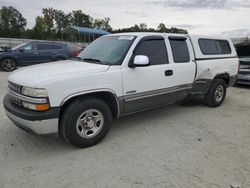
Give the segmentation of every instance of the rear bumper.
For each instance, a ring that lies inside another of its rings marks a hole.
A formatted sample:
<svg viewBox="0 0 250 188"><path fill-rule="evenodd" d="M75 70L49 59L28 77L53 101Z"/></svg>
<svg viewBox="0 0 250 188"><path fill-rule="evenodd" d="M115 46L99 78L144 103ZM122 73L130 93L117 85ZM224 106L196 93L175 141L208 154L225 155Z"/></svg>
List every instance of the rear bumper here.
<svg viewBox="0 0 250 188"><path fill-rule="evenodd" d="M241 84L246 84L250 85L250 74L239 74L238 78L238 82L236 83Z"/></svg>
<svg viewBox="0 0 250 188"><path fill-rule="evenodd" d="M53 134L58 132L58 124L59 120L60 108L51 108L50 110L43 112L38 112L22 108L11 102L9 97L10 96L6 95L3 102L5 110L7 116L15 125L24 130L31 133L44 135L42 134Z"/></svg>
<svg viewBox="0 0 250 188"><path fill-rule="evenodd" d="M236 76L230 76L229 81L228 87L229 85L229 87L233 86L237 83L238 77L238 75L234 75Z"/></svg>

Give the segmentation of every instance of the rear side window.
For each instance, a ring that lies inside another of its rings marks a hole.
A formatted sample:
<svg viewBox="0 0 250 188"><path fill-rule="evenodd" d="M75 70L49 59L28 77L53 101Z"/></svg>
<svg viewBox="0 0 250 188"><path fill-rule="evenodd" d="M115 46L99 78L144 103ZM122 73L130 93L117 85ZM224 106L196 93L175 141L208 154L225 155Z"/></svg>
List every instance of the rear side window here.
<svg viewBox="0 0 250 188"><path fill-rule="evenodd" d="M170 43L173 55L174 62L177 63L186 63L190 61L190 57L189 50L187 45L186 40L180 39L181 40L177 39L170 39Z"/></svg>
<svg viewBox="0 0 250 188"><path fill-rule="evenodd" d="M204 55L209 55L226 54L231 54L231 49L229 44L228 41L224 40L205 39L199 39L199 45L201 50Z"/></svg>
<svg viewBox="0 0 250 188"><path fill-rule="evenodd" d="M54 49L62 49L62 46L54 44L53 44L49 46L51 47L49 48Z"/></svg>
<svg viewBox="0 0 250 188"><path fill-rule="evenodd" d="M150 65L154 65L167 64L168 62L168 57L166 48L164 39L151 39L149 40L143 41L136 50L135 55L144 55L148 57L149 59Z"/></svg>
<svg viewBox="0 0 250 188"><path fill-rule="evenodd" d="M37 50L51 50L62 49L62 46L54 44L37 44Z"/></svg>

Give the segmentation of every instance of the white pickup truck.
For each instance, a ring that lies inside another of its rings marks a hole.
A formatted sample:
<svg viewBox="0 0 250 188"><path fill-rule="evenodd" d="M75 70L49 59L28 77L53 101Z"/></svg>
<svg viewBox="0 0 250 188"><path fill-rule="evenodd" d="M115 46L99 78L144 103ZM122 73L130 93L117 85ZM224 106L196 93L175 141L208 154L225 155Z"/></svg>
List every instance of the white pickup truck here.
<svg viewBox="0 0 250 188"><path fill-rule="evenodd" d="M65 140L78 147L86 147L94 145L101 141L109 130L112 119L133 113L169 104L183 99L189 95L202 95L207 105L211 107L220 106L225 99L227 87L232 86L237 78L239 59L230 39L224 38L158 33L124 33L104 36L99 38L92 43L75 59L38 65L20 69L9 75L9 81L8 92L4 99L4 106L8 117L19 127L29 132L41 134L59 133Z"/></svg>

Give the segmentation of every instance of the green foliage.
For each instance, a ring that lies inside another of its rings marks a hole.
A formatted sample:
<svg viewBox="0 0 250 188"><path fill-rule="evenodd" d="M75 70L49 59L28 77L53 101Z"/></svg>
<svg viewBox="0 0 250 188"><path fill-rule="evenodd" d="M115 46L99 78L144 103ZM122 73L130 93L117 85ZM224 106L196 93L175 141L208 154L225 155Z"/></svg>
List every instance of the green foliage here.
<svg viewBox="0 0 250 188"><path fill-rule="evenodd" d="M45 31L45 25L43 17L39 16L37 16L36 19L36 23L33 29L33 31L32 38L37 39L44 39Z"/></svg>
<svg viewBox="0 0 250 188"><path fill-rule="evenodd" d="M61 10L54 10L54 18L55 24L57 31L61 32L62 29L67 27L67 26L71 25L72 15L71 13L67 14L65 13Z"/></svg>
<svg viewBox="0 0 250 188"><path fill-rule="evenodd" d="M84 13L80 10L75 10L77 11L73 11L72 14L71 21L70 19L71 24L77 26L82 27L86 27L91 28L92 26L93 18L91 16Z"/></svg>
<svg viewBox="0 0 250 188"><path fill-rule="evenodd" d="M0 10L0 37L20 37L23 32L25 31L25 27L27 23L26 20L18 10L13 7L9 6L10 7L2 6Z"/></svg>
<svg viewBox="0 0 250 188"><path fill-rule="evenodd" d="M12 7L8 7L2 6L0 10L0 37L18 37L38 39L56 40L61 39L62 30L68 26L77 26L81 27L94 28L108 31L113 33L126 32L154 32L177 33L181 33L185 34L188 33L187 30L180 29L172 27L168 29L164 23L160 23L156 29L152 28L148 28L147 23L142 23L136 24L132 27L113 30L110 24L110 18L107 17L103 19L95 19L80 10L75 10L69 13L66 13L61 10L50 8L42 8L42 15L36 17L35 25L33 29L29 29L25 30L26 20L19 11ZM70 36L76 40L74 35Z"/></svg>
<svg viewBox="0 0 250 188"><path fill-rule="evenodd" d="M139 25L135 24L135 25L129 28L125 28L116 30L113 30L113 33L117 33L130 32L153 32L170 33L175 33L184 34L188 34L188 31L186 30L173 27L171 28L167 28L164 23L160 23L157 28L157 29L152 28L148 28L146 24L144 23L140 23Z"/></svg>
<svg viewBox="0 0 250 188"><path fill-rule="evenodd" d="M110 22L110 18L105 18L103 19L95 19L92 25L94 27L92 28L104 30L111 32L112 30L112 28L109 23Z"/></svg>

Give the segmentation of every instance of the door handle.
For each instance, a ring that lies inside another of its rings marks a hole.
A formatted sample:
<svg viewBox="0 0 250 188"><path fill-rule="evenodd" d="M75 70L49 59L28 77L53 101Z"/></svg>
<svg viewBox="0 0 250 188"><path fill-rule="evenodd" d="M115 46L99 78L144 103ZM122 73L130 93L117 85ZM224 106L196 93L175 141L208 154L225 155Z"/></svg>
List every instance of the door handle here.
<svg viewBox="0 0 250 188"><path fill-rule="evenodd" d="M38 52L33 52L34 55L38 55L40 53Z"/></svg>
<svg viewBox="0 0 250 188"><path fill-rule="evenodd" d="M173 70L166 70L165 72L165 76L172 76L173 74Z"/></svg>

